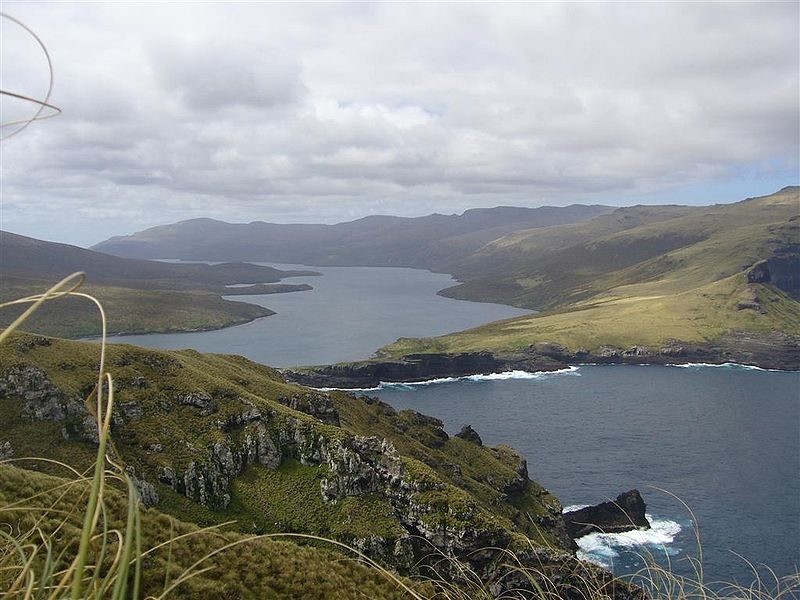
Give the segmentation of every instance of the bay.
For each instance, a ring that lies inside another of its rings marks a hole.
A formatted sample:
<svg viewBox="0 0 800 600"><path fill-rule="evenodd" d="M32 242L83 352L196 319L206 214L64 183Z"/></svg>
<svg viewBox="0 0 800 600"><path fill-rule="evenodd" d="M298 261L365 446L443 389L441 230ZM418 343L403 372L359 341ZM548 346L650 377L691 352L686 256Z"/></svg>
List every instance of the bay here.
<svg viewBox="0 0 800 600"><path fill-rule="evenodd" d="M419 337L444 334L480 325L488 322L527 314L531 311L498 304L469 302L436 295L437 291L457 283L451 276L417 269L369 267L312 267L323 276L290 278L283 281L290 284L309 283L313 290L280 294L232 296L228 299L258 304L278 313L240 326L204 332L115 336L108 340L114 343L128 343L150 348L163 349L193 348L200 351L238 354L259 362L277 367L331 363L369 358L375 350L402 337ZM257 263L284 269L310 269L306 266L270 263Z"/></svg>

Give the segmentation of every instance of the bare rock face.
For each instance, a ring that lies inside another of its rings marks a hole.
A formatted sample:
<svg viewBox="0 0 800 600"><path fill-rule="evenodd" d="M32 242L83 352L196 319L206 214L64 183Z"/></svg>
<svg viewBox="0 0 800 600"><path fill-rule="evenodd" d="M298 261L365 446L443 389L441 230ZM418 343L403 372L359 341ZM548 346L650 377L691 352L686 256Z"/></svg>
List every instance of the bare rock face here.
<svg viewBox="0 0 800 600"><path fill-rule="evenodd" d="M455 436L465 440L473 443L479 446L482 446L482 440L479 435L469 424L465 424L461 429Z"/></svg>
<svg viewBox="0 0 800 600"><path fill-rule="evenodd" d="M0 461L9 460L14 457L14 451L12 445L8 440L4 442L0 442Z"/></svg>
<svg viewBox="0 0 800 600"><path fill-rule="evenodd" d="M336 426L340 425L339 417L332 400L327 394L315 391L301 394L295 394L289 397L279 397L278 401L291 408L310 415L325 423Z"/></svg>
<svg viewBox="0 0 800 600"><path fill-rule="evenodd" d="M33 420L64 421L63 433L65 437L75 436L96 443L98 437L96 420L87 410L83 401L79 396L65 394L51 382L44 371L34 366L15 366L8 369L0 375L0 396L17 396L24 402L22 413L25 417Z"/></svg>
<svg viewBox="0 0 800 600"><path fill-rule="evenodd" d="M771 284L790 294L796 298L800 295L800 248L793 246L787 246L778 250L768 259L760 261L751 267L747 274L747 279L749 283Z"/></svg>
<svg viewBox="0 0 800 600"><path fill-rule="evenodd" d="M650 524L645 515L646 505L638 490L634 489L621 494L613 501L607 502L573 511L563 513L568 534L574 539L592 533L619 533L639 529L650 529Z"/></svg>

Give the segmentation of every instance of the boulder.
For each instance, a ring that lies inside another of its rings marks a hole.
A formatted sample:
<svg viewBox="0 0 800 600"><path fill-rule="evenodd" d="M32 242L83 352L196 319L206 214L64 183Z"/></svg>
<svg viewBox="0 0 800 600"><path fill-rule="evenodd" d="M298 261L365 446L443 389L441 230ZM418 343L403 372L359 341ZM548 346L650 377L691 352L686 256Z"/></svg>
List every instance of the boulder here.
<svg viewBox="0 0 800 600"><path fill-rule="evenodd" d="M615 500L569 512L563 514L568 534L574 539L592 533L619 533L639 529L650 529L650 524L645 515L646 505L638 490L634 489L619 495Z"/></svg>
<svg viewBox="0 0 800 600"><path fill-rule="evenodd" d="M469 424L465 424L461 429L455 436L478 445L478 446L482 446L482 441L479 435Z"/></svg>

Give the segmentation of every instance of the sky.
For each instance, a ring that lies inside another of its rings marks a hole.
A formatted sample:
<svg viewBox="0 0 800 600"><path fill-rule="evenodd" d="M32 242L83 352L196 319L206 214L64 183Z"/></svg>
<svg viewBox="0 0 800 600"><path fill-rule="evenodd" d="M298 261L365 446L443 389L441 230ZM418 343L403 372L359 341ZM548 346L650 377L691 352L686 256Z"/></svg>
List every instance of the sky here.
<svg viewBox="0 0 800 600"><path fill-rule="evenodd" d="M710 204L770 193L800 180L800 3L645 2L479 3L52 3L3 1L1 10L28 25L46 45L55 71L51 102L64 111L0 143L0 228L35 237L87 246L113 236L190 218L211 217L234 222L339 222L374 214L417 215L460 212L473 206L661 203ZM14 22L1 18L0 89L43 99L48 87L47 61L33 38ZM35 106L2 96L2 122L33 113Z"/></svg>

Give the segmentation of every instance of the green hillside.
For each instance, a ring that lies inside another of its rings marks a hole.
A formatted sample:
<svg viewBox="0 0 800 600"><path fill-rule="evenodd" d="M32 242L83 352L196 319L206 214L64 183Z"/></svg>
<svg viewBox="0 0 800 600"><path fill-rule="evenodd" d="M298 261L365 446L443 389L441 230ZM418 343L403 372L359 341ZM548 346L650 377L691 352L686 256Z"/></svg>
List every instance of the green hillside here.
<svg viewBox="0 0 800 600"><path fill-rule="evenodd" d="M594 352L607 345L625 349L637 345L657 347L670 341L707 342L729 332L779 332L800 336L800 229L800 190L789 187L775 194L734 204L708 207L633 207L581 224L535 232L518 233L488 245L470 259L472 266L458 276L466 282L443 292L450 296L507 303L540 310L539 314L491 324L460 333L424 340L401 340L382 351L395 356L413 352L485 350L517 351L542 340L559 343L574 351L582 348Z"/></svg>
<svg viewBox="0 0 800 600"><path fill-rule="evenodd" d="M407 575L424 575L435 564L441 577L457 576L457 563L440 564L443 556L462 561L489 584L503 576L501 549L514 550L523 563L532 558L541 573L567 572L572 568L588 569L575 560L565 531L559 501L528 477L524 459L508 447L491 448L444 433L440 421L411 411L398 411L373 398L358 398L342 392L326 393L285 383L277 371L236 356L198 354L194 351L155 352L124 345L108 347L107 367L115 378L115 408L112 431L113 454L136 479L141 496L147 504L182 521L207 526L235 519L238 533L300 532L325 536L351 544L384 565ZM98 345L15 333L0 349L0 447L6 457L41 457L64 461L80 470L90 466L96 449L96 427L84 401L96 381ZM338 568L308 554L287 552L271 568L280 570L303 557L322 561L318 577L354 577L376 587L379 579L346 563ZM63 475L63 470L39 459L18 464L54 475ZM287 596L293 585L309 585L306 574L284 584ZM225 577L216 584L230 593L238 584ZM10 499L15 493L5 477L2 492ZM600 570L589 568L590 577L605 578ZM25 490L40 484L32 478Z"/></svg>
<svg viewBox="0 0 800 600"><path fill-rule="evenodd" d="M309 285L295 285L275 283L286 277L317 274L309 271L284 271L265 266L244 263L204 264L180 264L120 258L69 245L44 241L0 231L0 303L44 292L61 279L77 271L86 273L89 285L83 288L103 302L109 318L109 333L140 333L209 330L243 323L275 313L261 306L222 299L222 295L282 293L310 289ZM95 307L79 299L63 299L44 306L31 320L30 326L47 334L68 337L97 336L101 333ZM25 307L11 307L0 310L0 328L9 325ZM226 288L233 284L256 284L246 288Z"/></svg>

